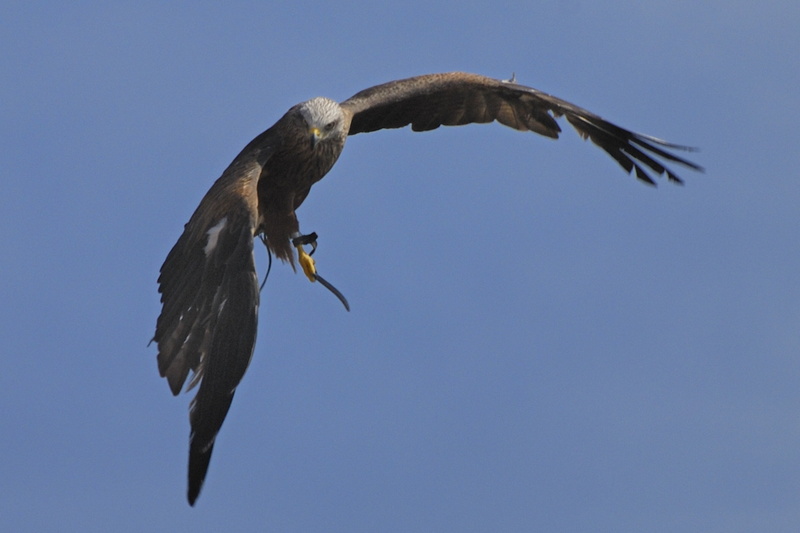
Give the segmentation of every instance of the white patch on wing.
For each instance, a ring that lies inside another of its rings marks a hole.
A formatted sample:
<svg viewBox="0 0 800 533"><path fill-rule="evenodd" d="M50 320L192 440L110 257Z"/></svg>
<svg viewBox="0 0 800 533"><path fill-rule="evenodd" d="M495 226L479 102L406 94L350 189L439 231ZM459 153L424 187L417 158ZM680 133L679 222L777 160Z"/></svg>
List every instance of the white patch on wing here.
<svg viewBox="0 0 800 533"><path fill-rule="evenodd" d="M223 217L218 223L207 231L208 240L204 248L204 251L207 256L211 253L216 246L219 237L219 233L223 230L226 225L227 221L227 217Z"/></svg>

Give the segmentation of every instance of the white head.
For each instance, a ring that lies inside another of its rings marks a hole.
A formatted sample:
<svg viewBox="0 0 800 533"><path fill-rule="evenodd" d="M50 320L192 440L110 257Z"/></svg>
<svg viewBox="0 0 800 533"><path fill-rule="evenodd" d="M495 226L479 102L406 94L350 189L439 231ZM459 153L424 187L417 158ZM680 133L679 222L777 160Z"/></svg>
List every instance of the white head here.
<svg viewBox="0 0 800 533"><path fill-rule="evenodd" d="M316 97L301 104L299 110L307 125L312 139L312 146L330 137L332 138L344 136L344 115L341 108L338 103L333 100L323 97Z"/></svg>

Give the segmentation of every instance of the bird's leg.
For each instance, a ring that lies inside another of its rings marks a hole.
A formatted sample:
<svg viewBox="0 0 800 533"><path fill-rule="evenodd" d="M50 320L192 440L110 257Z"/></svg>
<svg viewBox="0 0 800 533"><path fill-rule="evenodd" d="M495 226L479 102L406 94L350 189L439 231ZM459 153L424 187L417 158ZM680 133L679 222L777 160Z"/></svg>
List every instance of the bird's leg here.
<svg viewBox="0 0 800 533"><path fill-rule="evenodd" d="M316 240L318 236L313 232L307 235L295 234L291 241L296 248L298 253L298 261L309 280L313 282L317 281L335 295L341 302L348 312L350 310L348 301L341 292L317 273L315 265L315 261L311 258L316 249L317 244ZM309 243L312 247L310 252L306 253L303 246Z"/></svg>
<svg viewBox="0 0 800 533"><path fill-rule="evenodd" d="M316 249L317 242L316 244L317 234L312 232L311 234L305 235L298 235L292 238L292 244L296 247L298 255L298 261L304 272L310 281L313 282L317 281L315 262L311 257ZM307 253L302 246L307 244L311 244L312 248L310 253Z"/></svg>

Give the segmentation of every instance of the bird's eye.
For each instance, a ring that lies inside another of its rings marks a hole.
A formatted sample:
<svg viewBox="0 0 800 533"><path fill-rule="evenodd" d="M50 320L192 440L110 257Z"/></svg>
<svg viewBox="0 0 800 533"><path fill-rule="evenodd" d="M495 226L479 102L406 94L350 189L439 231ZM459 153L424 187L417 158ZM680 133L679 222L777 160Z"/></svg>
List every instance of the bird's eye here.
<svg viewBox="0 0 800 533"><path fill-rule="evenodd" d="M333 121L325 125L324 129L329 132L333 130L336 125L336 121Z"/></svg>

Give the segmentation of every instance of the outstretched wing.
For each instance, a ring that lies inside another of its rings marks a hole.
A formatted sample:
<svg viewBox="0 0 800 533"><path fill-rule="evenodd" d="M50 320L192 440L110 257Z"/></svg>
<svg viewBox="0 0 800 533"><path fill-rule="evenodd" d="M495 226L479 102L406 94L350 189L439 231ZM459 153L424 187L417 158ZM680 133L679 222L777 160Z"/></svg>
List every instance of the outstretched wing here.
<svg viewBox="0 0 800 533"><path fill-rule="evenodd" d="M198 391L190 406L191 435L190 439L188 499L192 505L198 495L206 474L215 439L228 411L236 388L248 367L255 344L259 298L258 284L253 255L253 240L257 219L255 192L259 166L255 165L238 173L236 160L205 196L162 266L159 282L163 306L154 337L159 349L158 364L161 375L167 379L173 394L178 395L191 370L193 374L188 390L200 383Z"/></svg>
<svg viewBox="0 0 800 533"><path fill-rule="evenodd" d="M692 150L649 136L635 133L615 125L588 111L563 100L526 86L473 74L455 72L450 73L425 75L387 83L361 91L340 105L352 118L349 135L387 128L398 128L410 125L414 131L428 131L443 125L459 125L497 121L520 131L532 131L551 138L557 138L561 130L555 119L563 115L583 138L588 138L610 155L628 172L634 171L637 178L649 184L656 185L644 166L659 175L666 175L670 181L682 183L681 179L657 158L679 163L695 170L703 170L699 166L668 151L667 149Z"/></svg>

